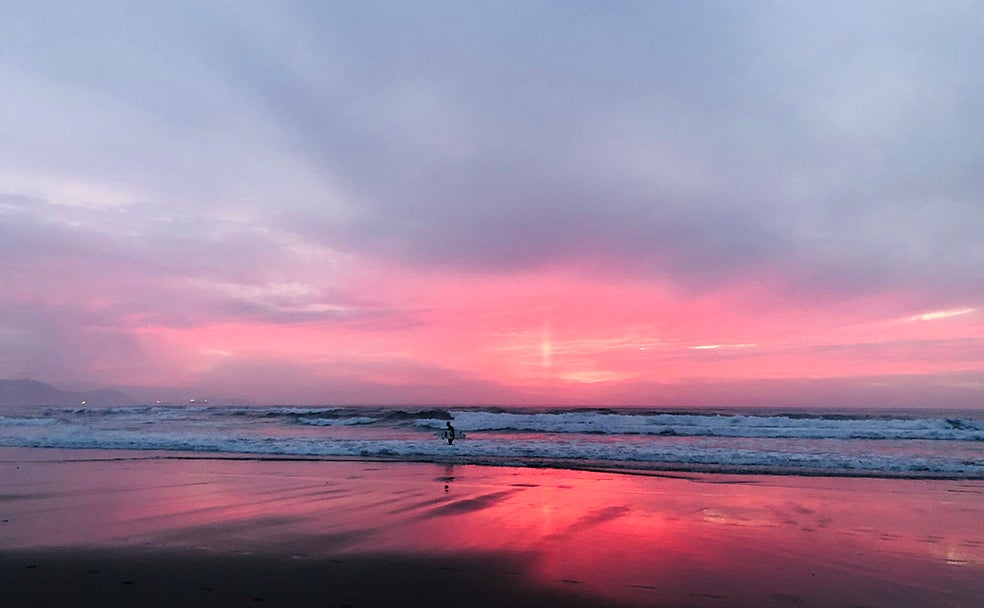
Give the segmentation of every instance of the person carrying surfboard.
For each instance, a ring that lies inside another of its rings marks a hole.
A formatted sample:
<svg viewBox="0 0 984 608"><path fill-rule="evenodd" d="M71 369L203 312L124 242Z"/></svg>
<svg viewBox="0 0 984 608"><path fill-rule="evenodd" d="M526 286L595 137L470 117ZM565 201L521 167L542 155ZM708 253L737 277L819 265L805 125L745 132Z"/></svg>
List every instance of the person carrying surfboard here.
<svg viewBox="0 0 984 608"><path fill-rule="evenodd" d="M446 421L447 430L446 428L446 434L448 445L452 445L456 435L455 429L451 423L451 421Z"/></svg>

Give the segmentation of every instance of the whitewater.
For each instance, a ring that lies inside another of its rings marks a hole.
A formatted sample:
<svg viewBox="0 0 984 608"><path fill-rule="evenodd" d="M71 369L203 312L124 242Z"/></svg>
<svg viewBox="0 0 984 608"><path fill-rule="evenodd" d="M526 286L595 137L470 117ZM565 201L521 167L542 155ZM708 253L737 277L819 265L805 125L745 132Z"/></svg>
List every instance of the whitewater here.
<svg viewBox="0 0 984 608"><path fill-rule="evenodd" d="M0 411L0 446L45 448L152 451L171 457L238 457L354 459L634 471L705 471L735 473L966 479L984 479L984 413L927 411L806 412L797 410L660 410L621 408L330 407L136 406L109 408L22 408ZM434 436L449 420L468 437L449 446Z"/></svg>

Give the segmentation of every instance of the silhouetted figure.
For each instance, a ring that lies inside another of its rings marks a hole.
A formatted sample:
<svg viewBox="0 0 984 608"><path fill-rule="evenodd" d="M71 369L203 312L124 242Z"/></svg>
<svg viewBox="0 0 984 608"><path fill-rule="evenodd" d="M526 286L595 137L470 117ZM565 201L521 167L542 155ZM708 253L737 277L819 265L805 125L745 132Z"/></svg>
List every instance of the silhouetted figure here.
<svg viewBox="0 0 984 608"><path fill-rule="evenodd" d="M446 429L448 445L452 444L455 438L456 434L455 428L452 425L450 421L446 422L447 429Z"/></svg>

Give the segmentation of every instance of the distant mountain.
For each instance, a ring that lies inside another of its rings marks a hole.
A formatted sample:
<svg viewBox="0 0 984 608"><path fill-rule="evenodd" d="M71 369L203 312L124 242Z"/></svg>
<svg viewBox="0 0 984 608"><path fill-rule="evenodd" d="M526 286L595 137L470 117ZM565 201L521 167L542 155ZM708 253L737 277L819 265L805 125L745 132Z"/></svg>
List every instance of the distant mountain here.
<svg viewBox="0 0 984 608"><path fill-rule="evenodd" d="M114 406L131 405L136 402L132 397L121 392L111 389L100 389L88 391L64 391L43 383L28 379L10 380L0 379L0 407L21 406L80 406L84 401L86 406Z"/></svg>

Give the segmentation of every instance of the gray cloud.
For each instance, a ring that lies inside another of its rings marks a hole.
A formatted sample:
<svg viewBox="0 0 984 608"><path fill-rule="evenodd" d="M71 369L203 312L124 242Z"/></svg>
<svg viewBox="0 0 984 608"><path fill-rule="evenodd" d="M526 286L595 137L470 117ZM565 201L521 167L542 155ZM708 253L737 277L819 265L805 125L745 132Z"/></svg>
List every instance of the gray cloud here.
<svg viewBox="0 0 984 608"><path fill-rule="evenodd" d="M48 310L50 317L62 317L67 309L98 309L101 320L75 318L76 323L101 325L150 323L174 326L194 325L217 319L247 319L286 323L314 320L359 326L369 330L417 323L414 312L394 310L335 281L331 273L347 263L346 255L315 247L289 234L245 222L170 214L163 208L156 217L146 209L65 207L40 199L0 195L0 263L5 269L0 285L5 291L0 301L29 302L39 313L35 323L15 323L38 329L51 323L40 311Z"/></svg>
<svg viewBox="0 0 984 608"><path fill-rule="evenodd" d="M247 214L333 247L413 261L496 271L571 261L667 277L684 285L711 286L739 273L770 265L792 286L804 280L837 292L904 285L913 278L941 291L980 293L981 281L968 275L981 256L982 134L984 87L977 77L983 28L976 3L876 3L790 4L719 3L588 5L403 3L171 5L134 11L125 3L89 11L66 4L17 10L4 35L7 68L20 86L9 105L27 121L3 126L25 167L44 155L48 172L74 171L113 183L189 216L205 213ZM194 249L209 239L174 224L170 237Z"/></svg>
<svg viewBox="0 0 984 608"><path fill-rule="evenodd" d="M926 282L934 289L955 294L982 288L972 269L981 258L980 167L980 83L974 78L979 29L971 4L927 12L919 5L853 7L845 4L781 9L740 5L720 10L648 8L632 15L549 15L543 32L487 27L452 14L447 30L433 31L436 17L419 30L397 17L368 25L385 41L370 52L357 43L338 51L359 66L342 74L340 86L353 95L335 105L316 89L270 87L284 97L266 98L272 113L285 118L308 155L337 167L360 198L359 213L342 235L319 223L318 207L291 210L326 238L417 261L495 270L598 257L635 271L646 270L686 283L711 284L760 264L777 268L791 285L809 280L816 289L844 293Z"/></svg>
<svg viewBox="0 0 984 608"><path fill-rule="evenodd" d="M30 328L43 345L131 314L177 327L219 316L288 323L313 319L379 329L426 323L425 315L348 291L334 279L349 255L492 274L563 265L610 277L659 278L687 290L708 290L751 279L801 302L900 290L915 305L979 304L984 294L984 122L984 13L979 2L894 2L470 3L177 2L136 7L127 1L84 6L69 2L2 3L0 25L0 277L3 339ZM46 351L21 343L19 353Z"/></svg>

